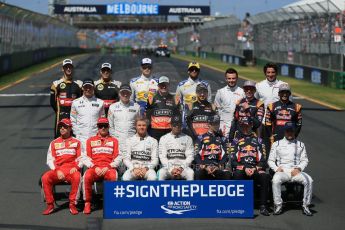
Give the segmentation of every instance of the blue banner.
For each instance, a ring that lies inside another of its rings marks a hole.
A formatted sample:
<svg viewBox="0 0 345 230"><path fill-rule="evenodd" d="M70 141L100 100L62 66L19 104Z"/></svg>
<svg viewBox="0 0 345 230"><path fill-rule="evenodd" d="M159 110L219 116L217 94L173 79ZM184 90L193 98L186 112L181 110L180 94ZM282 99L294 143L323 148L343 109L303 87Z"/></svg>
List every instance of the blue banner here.
<svg viewBox="0 0 345 230"><path fill-rule="evenodd" d="M114 182L104 182L104 206L103 215L105 219L128 218L206 218L229 217L252 218L254 213L253 210L253 182L249 180L247 181L149 181L138 181L126 182L122 181Z"/></svg>

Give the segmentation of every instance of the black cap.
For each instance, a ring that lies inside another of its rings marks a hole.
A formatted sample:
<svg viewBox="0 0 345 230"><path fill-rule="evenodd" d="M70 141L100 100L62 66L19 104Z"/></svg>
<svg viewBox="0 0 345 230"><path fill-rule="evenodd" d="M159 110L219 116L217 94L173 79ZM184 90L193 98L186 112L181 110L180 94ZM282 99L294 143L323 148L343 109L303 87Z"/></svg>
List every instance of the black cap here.
<svg viewBox="0 0 345 230"><path fill-rule="evenodd" d="M182 124L182 117L177 115L175 117L174 115L171 119L171 125L174 126L181 126Z"/></svg>
<svg viewBox="0 0 345 230"><path fill-rule="evenodd" d="M239 123L241 124L239 125L251 125L253 122L252 118L247 116L243 117L242 116Z"/></svg>
<svg viewBox="0 0 345 230"><path fill-rule="evenodd" d="M197 94L199 92L205 91L208 91L208 89L206 85L202 83L201 83L197 85L196 90Z"/></svg>
<svg viewBox="0 0 345 230"><path fill-rule="evenodd" d="M120 86L120 91L119 89L120 93L122 91L127 91L132 92L131 88L128 84L124 84Z"/></svg>
<svg viewBox="0 0 345 230"><path fill-rule="evenodd" d="M219 123L220 121L220 116L216 114L216 115L209 116L208 119L208 123Z"/></svg>
<svg viewBox="0 0 345 230"><path fill-rule="evenodd" d="M83 82L82 86L84 87L85 85L89 85L94 86L94 81L91 79L85 79Z"/></svg>

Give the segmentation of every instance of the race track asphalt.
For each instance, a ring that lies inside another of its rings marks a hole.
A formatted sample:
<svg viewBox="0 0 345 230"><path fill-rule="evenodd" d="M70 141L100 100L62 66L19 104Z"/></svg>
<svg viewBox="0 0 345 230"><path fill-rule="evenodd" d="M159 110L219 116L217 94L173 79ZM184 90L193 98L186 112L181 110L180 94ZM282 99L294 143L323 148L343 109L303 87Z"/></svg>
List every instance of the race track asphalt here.
<svg viewBox="0 0 345 230"><path fill-rule="evenodd" d="M144 219L102 220L102 210L94 211L89 217L81 213L76 216L71 216L66 208L48 216L42 216L41 213L45 206L42 202L38 182L39 177L47 168L45 164L48 145L53 137L53 130L54 114L49 105L49 88L52 81L61 77L62 73L60 66L33 76L27 80L0 92L0 124L1 128L0 143L0 173L1 177L0 192L0 229L50 229L54 230L85 229L158 229L250 229L336 229L343 228L345 221L344 217L345 199L345 175L344 171L345 159L345 112L332 110L316 104L300 99L295 100L303 105L303 127L299 138L306 144L310 162L306 171L314 178L313 218L304 216L299 208L287 210L283 215L266 217L256 215L254 219ZM139 74L139 57L123 56L112 54L103 55L99 54L89 54L75 59L75 79L98 78L99 67L102 62L109 62L114 66L113 75L115 79L125 82ZM175 91L177 83L186 77L186 62L165 58L154 59L154 72L157 76L162 75L168 76L171 81L171 91ZM223 73L208 69L202 67L201 78L210 81L214 95L217 89L225 85ZM40 96L18 96L18 94L43 94ZM238 81L241 86L243 81Z"/></svg>

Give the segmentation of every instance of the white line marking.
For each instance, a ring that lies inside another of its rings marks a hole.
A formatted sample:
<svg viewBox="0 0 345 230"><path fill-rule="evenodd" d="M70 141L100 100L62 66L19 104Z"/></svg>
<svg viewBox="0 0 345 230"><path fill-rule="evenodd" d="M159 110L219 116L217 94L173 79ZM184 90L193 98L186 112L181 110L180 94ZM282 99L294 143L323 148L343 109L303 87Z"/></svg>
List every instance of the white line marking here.
<svg viewBox="0 0 345 230"><path fill-rule="evenodd" d="M293 99L298 99L296 100L301 99L306 99L303 97L294 96Z"/></svg>
<svg viewBox="0 0 345 230"><path fill-rule="evenodd" d="M31 93L33 94L26 93L26 94L24 93L22 94L0 94L0 97L23 97L21 96L28 97L43 96L50 96L50 94L48 93L35 93L37 94Z"/></svg>

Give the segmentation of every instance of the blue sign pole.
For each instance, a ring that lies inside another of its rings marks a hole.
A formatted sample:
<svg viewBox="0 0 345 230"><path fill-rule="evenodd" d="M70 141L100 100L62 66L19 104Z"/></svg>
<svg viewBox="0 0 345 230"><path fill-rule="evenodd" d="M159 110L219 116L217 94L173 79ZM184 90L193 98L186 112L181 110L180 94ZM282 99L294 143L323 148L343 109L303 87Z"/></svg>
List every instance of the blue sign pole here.
<svg viewBox="0 0 345 230"><path fill-rule="evenodd" d="M108 182L104 182L104 212L103 214L105 219L127 218L209 218L226 217L249 218L253 218L253 182L249 180L247 181L156 181Z"/></svg>

